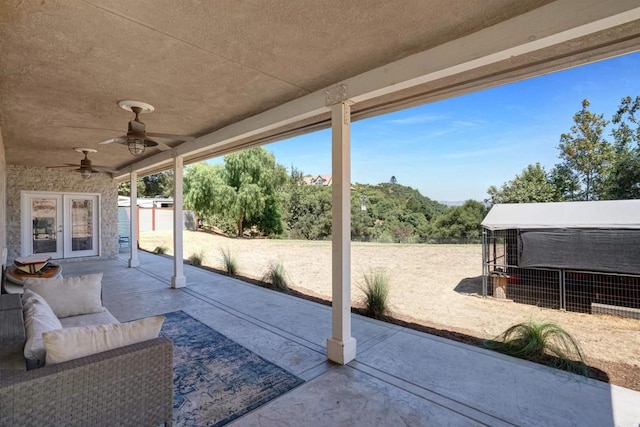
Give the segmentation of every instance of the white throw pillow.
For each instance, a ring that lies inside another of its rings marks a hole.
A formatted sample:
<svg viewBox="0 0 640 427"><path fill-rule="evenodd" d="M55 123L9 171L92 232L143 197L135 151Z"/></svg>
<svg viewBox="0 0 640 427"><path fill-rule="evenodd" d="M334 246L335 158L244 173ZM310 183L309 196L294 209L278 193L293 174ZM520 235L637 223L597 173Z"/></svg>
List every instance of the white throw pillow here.
<svg viewBox="0 0 640 427"><path fill-rule="evenodd" d="M103 273L80 276L50 279L36 278L29 278L24 281L24 289L29 289L42 296L47 302L57 317L62 318L77 315L95 313L104 311L101 298L102 286L101 282Z"/></svg>
<svg viewBox="0 0 640 427"><path fill-rule="evenodd" d="M67 328L47 332L42 335L46 352L46 364L52 364L59 363L102 352L149 340L157 337L164 321L164 316L155 316L131 322L103 325Z"/></svg>
<svg viewBox="0 0 640 427"><path fill-rule="evenodd" d="M45 361L45 348L42 335L45 332L62 328L61 323L44 299L39 295L26 288L23 295L23 308L25 328L27 339L24 350L24 355L27 360L30 367L36 367L43 366Z"/></svg>

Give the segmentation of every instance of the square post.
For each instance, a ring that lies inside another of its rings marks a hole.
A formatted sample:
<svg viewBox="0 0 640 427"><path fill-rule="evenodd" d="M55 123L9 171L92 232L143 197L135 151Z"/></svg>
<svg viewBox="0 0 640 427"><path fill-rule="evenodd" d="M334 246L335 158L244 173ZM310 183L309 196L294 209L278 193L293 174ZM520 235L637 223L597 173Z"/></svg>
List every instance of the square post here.
<svg viewBox="0 0 640 427"><path fill-rule="evenodd" d="M346 364L355 359L356 353L356 340L351 335L351 289L350 234L351 230L350 199L350 106L348 102L342 101L331 105L332 137L332 337L327 340L327 356L330 360L340 364Z"/></svg>
<svg viewBox="0 0 640 427"><path fill-rule="evenodd" d="M184 275L183 252L183 164L183 157L174 153L174 191L173 195L174 203L174 210L173 221L174 231L173 235L174 239L174 274L171 281L172 288L180 288L186 286L186 278Z"/></svg>
<svg viewBox="0 0 640 427"><path fill-rule="evenodd" d="M130 174L130 239L129 237L130 245L130 257L128 261L128 266L131 268L135 268L141 266L138 257L138 217L137 194L137 172L131 169Z"/></svg>

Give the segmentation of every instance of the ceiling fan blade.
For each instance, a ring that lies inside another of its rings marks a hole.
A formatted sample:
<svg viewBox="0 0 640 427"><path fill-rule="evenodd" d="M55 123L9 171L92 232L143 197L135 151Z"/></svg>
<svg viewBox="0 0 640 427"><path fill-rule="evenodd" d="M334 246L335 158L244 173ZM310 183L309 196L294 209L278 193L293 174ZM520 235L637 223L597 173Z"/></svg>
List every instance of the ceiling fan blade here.
<svg viewBox="0 0 640 427"><path fill-rule="evenodd" d="M92 172L95 173L102 173L100 172L109 173L115 173L116 171L115 169L104 166L92 166Z"/></svg>
<svg viewBox="0 0 640 427"><path fill-rule="evenodd" d="M101 145L104 145L114 143L125 143L127 139L126 136L119 136L121 137L111 138L109 139L98 143Z"/></svg>
<svg viewBox="0 0 640 427"><path fill-rule="evenodd" d="M79 165L77 164L65 164L67 165L62 165L50 166L47 168L52 169L58 169L76 167Z"/></svg>
<svg viewBox="0 0 640 427"><path fill-rule="evenodd" d="M156 147L158 144L159 143L155 141L145 137L144 140L144 146L147 147Z"/></svg>
<svg viewBox="0 0 640 427"><path fill-rule="evenodd" d="M192 136L180 135L161 133L150 132L146 132L147 137L152 137L165 139L169 139L182 141L186 142L187 141L192 141L196 138Z"/></svg>
<svg viewBox="0 0 640 427"><path fill-rule="evenodd" d="M157 144L156 148L161 151L167 151L172 149L173 148L161 142L157 142Z"/></svg>

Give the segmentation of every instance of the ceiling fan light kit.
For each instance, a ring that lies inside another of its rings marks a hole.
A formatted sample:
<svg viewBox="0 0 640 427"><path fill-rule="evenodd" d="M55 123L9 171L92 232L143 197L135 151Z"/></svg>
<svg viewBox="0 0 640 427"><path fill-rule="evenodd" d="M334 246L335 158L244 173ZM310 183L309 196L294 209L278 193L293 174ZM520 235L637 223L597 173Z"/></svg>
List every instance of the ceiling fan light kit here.
<svg viewBox="0 0 640 427"><path fill-rule="evenodd" d="M87 179L91 177L93 173L91 160L88 159L88 153L97 153L97 150L88 148L74 148L75 151L82 153L85 157L81 161L80 165L79 172L82 178Z"/></svg>
<svg viewBox="0 0 640 427"><path fill-rule="evenodd" d="M89 179L94 173L107 172L113 172L113 170L103 166L92 166L92 163L88 156L89 153L96 153L97 150L89 148L74 148L74 150L84 155L84 158L80 162L79 168L73 170L74 172L78 172L83 179ZM77 167L77 164L73 164L67 163L66 165L60 166L53 166L54 169L61 168Z"/></svg>
<svg viewBox="0 0 640 427"><path fill-rule="evenodd" d="M162 151L171 149L172 147L147 138L152 137L183 141L190 141L196 138L189 136L146 132L146 125L138 119L140 114L149 113L154 111L154 107L150 104L138 101L124 100L117 103L119 107L127 111L135 113L135 118L129 122L127 134L120 137L112 138L106 141L101 142L100 144L109 144L115 142L127 146L130 153L134 156L141 156L145 151L147 147L156 147Z"/></svg>
<svg viewBox="0 0 640 427"><path fill-rule="evenodd" d="M128 140L127 144L129 152L134 156L138 156L142 155L145 151L145 148L144 139L134 138Z"/></svg>

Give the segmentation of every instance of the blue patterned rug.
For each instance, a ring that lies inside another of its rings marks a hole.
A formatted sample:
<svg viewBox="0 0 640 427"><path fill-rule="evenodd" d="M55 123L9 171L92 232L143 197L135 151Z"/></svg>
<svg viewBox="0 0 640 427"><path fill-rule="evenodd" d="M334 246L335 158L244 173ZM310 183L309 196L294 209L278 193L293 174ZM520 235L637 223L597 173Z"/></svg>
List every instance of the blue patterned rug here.
<svg viewBox="0 0 640 427"><path fill-rule="evenodd" d="M165 314L166 318L160 334L172 340L174 344L174 422L176 426L221 426L260 406L299 385L304 381L283 369L265 360L249 350L210 328L182 311L178 311Z"/></svg>

